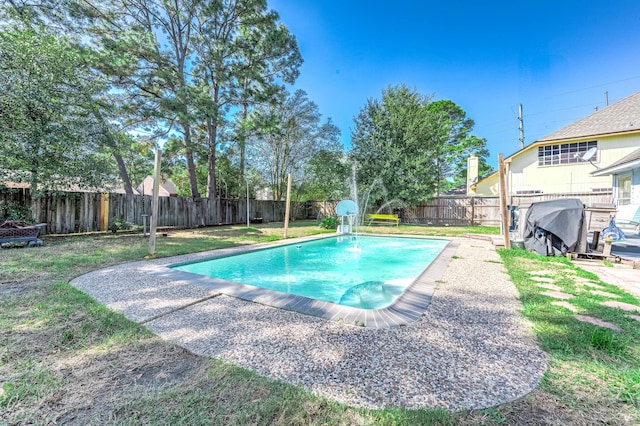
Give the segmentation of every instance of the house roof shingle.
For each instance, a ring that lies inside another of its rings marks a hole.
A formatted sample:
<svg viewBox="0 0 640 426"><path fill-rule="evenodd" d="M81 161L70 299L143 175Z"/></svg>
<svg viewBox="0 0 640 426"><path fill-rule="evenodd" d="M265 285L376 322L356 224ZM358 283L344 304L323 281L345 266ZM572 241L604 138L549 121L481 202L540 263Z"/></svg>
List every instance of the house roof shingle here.
<svg viewBox="0 0 640 426"><path fill-rule="evenodd" d="M177 196L178 192L177 188L173 182L168 179L160 182L159 187L159 196ZM152 175L148 175L137 188L138 192L144 195L150 195L153 193L154 179Z"/></svg>
<svg viewBox="0 0 640 426"><path fill-rule="evenodd" d="M541 142L601 135L636 131L640 131L640 91L631 95L563 128L544 137L538 141Z"/></svg>

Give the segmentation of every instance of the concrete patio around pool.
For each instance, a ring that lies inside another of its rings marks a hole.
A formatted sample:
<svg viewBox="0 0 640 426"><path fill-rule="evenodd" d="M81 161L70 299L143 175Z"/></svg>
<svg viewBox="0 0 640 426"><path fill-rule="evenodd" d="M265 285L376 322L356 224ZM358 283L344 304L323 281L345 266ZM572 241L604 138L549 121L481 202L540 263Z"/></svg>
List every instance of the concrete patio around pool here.
<svg viewBox="0 0 640 426"><path fill-rule="evenodd" d="M421 284L434 290L425 312L402 326L382 328L356 326L351 319L334 321L265 305L224 294L218 289L205 287L167 267L173 264L195 261L235 250L252 249L256 246L117 265L90 273L75 279L70 283L110 308L145 326L161 337L202 356L213 357L254 371L262 375L297 385L317 394L355 406L374 408L397 406L416 408L439 407L453 410L488 407L511 401L535 389L547 367L547 356L539 347L529 324L518 311L521 307L516 289L505 274L499 257L489 242L455 238L448 251L420 278Z"/></svg>

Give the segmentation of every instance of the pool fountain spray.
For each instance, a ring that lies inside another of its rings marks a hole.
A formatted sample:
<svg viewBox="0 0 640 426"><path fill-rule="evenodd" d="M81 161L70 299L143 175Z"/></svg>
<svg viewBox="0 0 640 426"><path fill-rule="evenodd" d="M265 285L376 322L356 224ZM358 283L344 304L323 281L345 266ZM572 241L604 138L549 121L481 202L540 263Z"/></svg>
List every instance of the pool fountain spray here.
<svg viewBox="0 0 640 426"><path fill-rule="evenodd" d="M373 191L376 187L380 190L384 202L374 213L380 213L386 210L391 214L393 211L393 207L404 209L408 206L403 200L395 198L388 201L386 201L388 195L387 190L383 183L381 178L376 178L373 181L363 193L360 199L359 196L356 175L357 163L352 164L352 176L348 183L349 184L351 200L355 200L359 208L357 217L355 217L355 222L356 238L357 238L359 227L364 223L368 206L369 200ZM418 222L414 215L414 222Z"/></svg>
<svg viewBox="0 0 640 426"><path fill-rule="evenodd" d="M354 225L354 221L357 224L358 207L355 201L349 200L341 200L336 207L336 212L341 218L341 223L338 227L338 233L351 233L352 226ZM344 225L344 218L347 217L348 225ZM356 249L357 247L357 241L356 243ZM357 239L357 233L356 236Z"/></svg>

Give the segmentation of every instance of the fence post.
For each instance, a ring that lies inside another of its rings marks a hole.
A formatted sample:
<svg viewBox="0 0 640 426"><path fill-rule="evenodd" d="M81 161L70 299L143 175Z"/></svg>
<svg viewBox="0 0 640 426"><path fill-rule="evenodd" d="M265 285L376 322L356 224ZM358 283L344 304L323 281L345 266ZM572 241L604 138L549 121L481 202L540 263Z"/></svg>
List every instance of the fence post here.
<svg viewBox="0 0 640 426"><path fill-rule="evenodd" d="M162 151L157 148L155 158L154 175L153 198L153 205L152 209L150 229L149 248L149 257L155 257L156 235L156 230L158 223L158 205L160 170L161 157Z"/></svg>
<svg viewBox="0 0 640 426"><path fill-rule="evenodd" d="M509 223L507 215L507 194L504 158L503 154L499 154L499 159L498 163L499 171L500 203L502 229L504 236L504 240L505 248L508 249L510 248L509 230Z"/></svg>
<svg viewBox="0 0 640 426"><path fill-rule="evenodd" d="M105 231L108 229L109 215L109 193L101 194L100 205L100 223L99 227L100 227L99 231Z"/></svg>
<svg viewBox="0 0 640 426"><path fill-rule="evenodd" d="M471 226L475 226L474 217L475 219L475 197L471 197L470 199L471 203L471 213L470 222Z"/></svg>

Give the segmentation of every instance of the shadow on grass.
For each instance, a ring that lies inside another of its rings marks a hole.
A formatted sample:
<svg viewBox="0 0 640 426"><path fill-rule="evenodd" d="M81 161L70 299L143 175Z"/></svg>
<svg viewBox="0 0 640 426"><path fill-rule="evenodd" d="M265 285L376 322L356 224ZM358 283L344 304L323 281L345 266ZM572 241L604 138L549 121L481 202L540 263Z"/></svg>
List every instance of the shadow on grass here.
<svg viewBox="0 0 640 426"><path fill-rule="evenodd" d="M604 283L594 274L581 270L564 258L543 257L521 250L499 250L513 282L520 292L524 315L531 320L540 344L552 357L553 362L544 384L544 388L570 405L576 405L585 413L600 409L607 417L596 417L614 422L621 421L624 417L616 417L616 412L625 412L636 420L640 419L640 382L636 373L640 368L640 323L627 317L625 311L600 304L612 297L594 293L577 284L575 277L587 278L604 289L608 293L618 296L613 299L640 306L638 300L617 287ZM566 308L550 304L556 299L542 294L548 290L536 284L528 272L537 269L550 271L546 276L552 278L554 284L560 287L562 292L572 295L567 301L576 308L576 313ZM577 320L575 314L590 316L617 325L621 330L614 330ZM558 265L575 272L564 272ZM625 395L624 400L619 395Z"/></svg>

